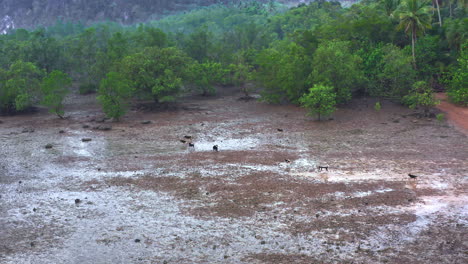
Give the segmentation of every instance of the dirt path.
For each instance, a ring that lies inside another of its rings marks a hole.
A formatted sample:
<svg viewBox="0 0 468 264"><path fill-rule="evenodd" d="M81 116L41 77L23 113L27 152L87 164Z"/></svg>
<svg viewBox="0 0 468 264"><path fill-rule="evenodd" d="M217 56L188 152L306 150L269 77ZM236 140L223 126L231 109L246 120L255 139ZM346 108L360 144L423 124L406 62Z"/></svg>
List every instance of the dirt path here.
<svg viewBox="0 0 468 264"><path fill-rule="evenodd" d="M468 108L455 105L449 102L448 101L447 95L444 93L439 93L435 95L437 99L441 100L441 103L436 107L446 113L447 119L463 132L468 135Z"/></svg>

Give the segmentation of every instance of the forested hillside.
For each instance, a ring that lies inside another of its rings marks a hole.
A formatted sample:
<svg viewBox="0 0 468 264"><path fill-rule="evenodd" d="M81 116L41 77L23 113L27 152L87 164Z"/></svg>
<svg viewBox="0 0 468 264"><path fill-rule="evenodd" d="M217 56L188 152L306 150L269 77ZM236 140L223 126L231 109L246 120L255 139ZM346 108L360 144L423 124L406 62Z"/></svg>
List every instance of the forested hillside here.
<svg viewBox="0 0 468 264"><path fill-rule="evenodd" d="M366 95L394 100L412 107L428 108L436 103L432 96L432 90L447 89L452 100L461 104L467 104L467 32L466 3L462 1L427 2L422 0L368 0L344 9L338 2L318 1L286 10L281 3L251 1L224 5L215 5L132 26L124 26L120 23L104 22L87 27L78 23L59 21L52 26L31 31L18 29L0 37L0 107L3 112L12 113L25 110L39 102L61 116L61 102L72 82L78 86L81 93L96 92L106 114L117 119L124 114L128 104L137 99L150 99L160 103L176 101L180 95L195 92L207 95L216 93L215 87L236 86L248 95L250 87L262 87L262 100L273 103L291 103L306 106L313 114L330 113L336 105L345 104L354 96ZM327 103L315 102L317 94L325 97ZM161 1L162 6L176 5L176 2Z"/></svg>
<svg viewBox="0 0 468 264"><path fill-rule="evenodd" d="M0 32L12 26L19 28L27 28L31 29L39 25L48 26L52 24L58 19L68 21L81 22L87 25L91 23L105 20L127 24L147 21L150 19L155 19L166 15L198 8L215 4L241 3L246 1L238 0L133 0L129 1L119 0L102 0L98 1L92 0L4 0L0 2ZM281 2L287 4L293 4L309 2L311 0L282 0ZM257 1L263 3L272 2L268 0Z"/></svg>

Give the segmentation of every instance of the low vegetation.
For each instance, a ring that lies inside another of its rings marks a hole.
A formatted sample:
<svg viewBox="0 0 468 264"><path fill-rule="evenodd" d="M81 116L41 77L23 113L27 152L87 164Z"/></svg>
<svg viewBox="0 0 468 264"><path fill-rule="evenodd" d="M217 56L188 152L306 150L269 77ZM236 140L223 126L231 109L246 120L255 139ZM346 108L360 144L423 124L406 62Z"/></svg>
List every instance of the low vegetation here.
<svg viewBox="0 0 468 264"><path fill-rule="evenodd" d="M63 118L62 101L73 81L82 93L97 93L98 99L108 117L119 119L132 101L150 99L159 104L176 101L181 94L194 93L208 96L227 85L235 85L248 96L251 84L261 88L262 100L267 102L300 104L319 115L328 114L338 105L346 104L355 95L365 95L399 101L409 106L426 108L434 105L432 89L445 86L452 102L468 105L467 76L467 29L466 6L463 2L443 3L435 12L430 2L419 0L366 0L347 8L341 7L339 3L320 0L289 9L277 3L260 4L254 1L244 1L240 4L215 5L133 26L124 26L110 22L100 23L87 27L58 21L54 26L34 30L16 29L0 37L0 112L13 113L23 111L39 103L49 108L52 112ZM323 97L330 101L324 109L313 102Z"/></svg>

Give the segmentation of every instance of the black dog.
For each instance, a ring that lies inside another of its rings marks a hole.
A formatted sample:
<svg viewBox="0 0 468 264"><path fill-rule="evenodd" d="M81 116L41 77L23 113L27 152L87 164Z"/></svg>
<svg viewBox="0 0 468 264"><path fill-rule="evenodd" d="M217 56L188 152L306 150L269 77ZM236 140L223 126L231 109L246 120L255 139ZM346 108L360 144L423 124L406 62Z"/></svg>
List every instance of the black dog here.
<svg viewBox="0 0 468 264"><path fill-rule="evenodd" d="M324 170L328 171L328 166L318 166L319 171L322 171L322 169L326 169Z"/></svg>
<svg viewBox="0 0 468 264"><path fill-rule="evenodd" d="M213 151L218 151L218 145L214 145L213 147Z"/></svg>
<svg viewBox="0 0 468 264"><path fill-rule="evenodd" d="M189 147L194 147L194 143L189 143Z"/></svg>

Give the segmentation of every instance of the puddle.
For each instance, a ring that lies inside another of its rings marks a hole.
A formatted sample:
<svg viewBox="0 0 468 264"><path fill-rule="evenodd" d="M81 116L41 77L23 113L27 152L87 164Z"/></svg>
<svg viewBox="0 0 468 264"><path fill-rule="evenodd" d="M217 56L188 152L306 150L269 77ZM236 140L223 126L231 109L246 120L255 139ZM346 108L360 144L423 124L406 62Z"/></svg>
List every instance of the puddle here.
<svg viewBox="0 0 468 264"><path fill-rule="evenodd" d="M247 150L251 150L259 147L260 139L256 138L251 138L247 137L242 139L222 138L218 138L215 140L198 140L194 141L195 147L195 151L213 151L213 146L218 144L218 150L221 151Z"/></svg>

